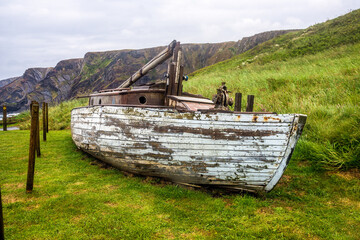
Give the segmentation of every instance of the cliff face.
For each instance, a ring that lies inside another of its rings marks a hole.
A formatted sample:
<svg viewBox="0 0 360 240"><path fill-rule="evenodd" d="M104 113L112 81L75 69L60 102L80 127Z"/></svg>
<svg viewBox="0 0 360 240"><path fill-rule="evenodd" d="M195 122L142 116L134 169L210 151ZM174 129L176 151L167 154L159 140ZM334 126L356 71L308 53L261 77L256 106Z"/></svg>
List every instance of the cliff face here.
<svg viewBox="0 0 360 240"><path fill-rule="evenodd" d="M61 61L57 64L55 68L48 72L44 79L42 79L34 90L27 95L28 99L35 100L41 102L45 101L46 102L58 103L62 101L66 100L70 98L69 94L73 85L74 80L80 73L83 61L83 59L71 59Z"/></svg>
<svg viewBox="0 0 360 240"><path fill-rule="evenodd" d="M52 70L52 68L33 68L26 70L22 77L19 77L9 84L0 88L0 94L1 98L0 100L0 104L7 103L9 113L10 112L16 111L24 109L26 105L29 105L31 100L27 97L29 93L33 92L40 82L44 79L48 72Z"/></svg>
<svg viewBox="0 0 360 240"><path fill-rule="evenodd" d="M18 111L26 109L32 100L56 103L66 100L79 95L86 94L102 89L115 88L165 48L163 47L155 47L153 48L134 50L125 50L101 52L91 52L86 54L83 59L78 59L64 60L60 62L53 68L33 68L26 70L23 76L13 79L12 82L0 87L0 104L7 103L9 111ZM184 59L183 64L185 68L184 72L187 74L199 69L230 58L250 49L257 45L289 31L272 31L254 35L235 42L229 42L210 44L186 44L182 45ZM136 84L142 84L146 82L162 78L163 74L167 71L167 61L140 79Z"/></svg>
<svg viewBox="0 0 360 240"><path fill-rule="evenodd" d="M18 78L19 77L15 77L11 78L2 80L0 80L0 88L9 84Z"/></svg>

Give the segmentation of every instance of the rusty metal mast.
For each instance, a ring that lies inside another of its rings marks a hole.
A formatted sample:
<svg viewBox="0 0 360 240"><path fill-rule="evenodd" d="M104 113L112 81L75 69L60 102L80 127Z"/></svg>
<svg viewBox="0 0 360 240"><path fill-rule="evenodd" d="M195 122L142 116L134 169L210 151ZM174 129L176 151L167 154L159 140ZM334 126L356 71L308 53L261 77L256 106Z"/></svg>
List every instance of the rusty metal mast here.
<svg viewBox="0 0 360 240"><path fill-rule="evenodd" d="M129 78L121 84L118 88L126 88L130 86L147 73L154 68L165 61L173 55L173 52L176 45L176 40L173 40L167 47L166 49L165 49L152 59L145 65L142 67L135 73Z"/></svg>

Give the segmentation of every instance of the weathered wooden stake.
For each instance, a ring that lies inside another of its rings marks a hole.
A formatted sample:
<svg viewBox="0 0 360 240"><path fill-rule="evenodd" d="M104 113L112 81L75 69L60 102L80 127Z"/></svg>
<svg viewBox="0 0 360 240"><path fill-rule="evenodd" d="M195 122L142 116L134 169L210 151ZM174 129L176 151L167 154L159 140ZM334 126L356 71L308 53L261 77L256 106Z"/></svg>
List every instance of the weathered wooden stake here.
<svg viewBox="0 0 360 240"><path fill-rule="evenodd" d="M7 109L5 103L3 106L3 131L7 131Z"/></svg>
<svg viewBox="0 0 360 240"><path fill-rule="evenodd" d="M2 205L1 190L1 186L0 188L0 240L4 240L4 225L3 216Z"/></svg>
<svg viewBox="0 0 360 240"><path fill-rule="evenodd" d="M36 124L36 147L37 157L40 157L41 156L40 145L40 127L39 114L37 115Z"/></svg>
<svg viewBox="0 0 360 240"><path fill-rule="evenodd" d="M31 116L31 122L30 137L29 156L28 169L27 180L26 191L27 193L31 193L33 188L34 172L35 166L35 154L36 134L36 126L39 113L39 105L36 101L32 103Z"/></svg>
<svg viewBox="0 0 360 240"><path fill-rule="evenodd" d="M46 131L48 134L49 129L48 131L48 103L46 103L45 107L46 105Z"/></svg>
<svg viewBox="0 0 360 240"><path fill-rule="evenodd" d="M242 93L236 93L235 96L235 106L234 110L238 112L241 112L242 96Z"/></svg>
<svg viewBox="0 0 360 240"><path fill-rule="evenodd" d="M180 66L179 80L178 87L177 95L180 96L182 95L182 90L183 86L182 84L183 80L184 66Z"/></svg>
<svg viewBox="0 0 360 240"><path fill-rule="evenodd" d="M248 95L247 98L247 103L246 112L253 112L254 99L254 95Z"/></svg>
<svg viewBox="0 0 360 240"><path fill-rule="evenodd" d="M169 75L169 82L168 91L168 95L173 95L175 91L175 68L176 68L175 64L172 63L170 66Z"/></svg>
<svg viewBox="0 0 360 240"><path fill-rule="evenodd" d="M46 111L45 102L43 102L42 104L42 108L43 124L43 141L46 141Z"/></svg>

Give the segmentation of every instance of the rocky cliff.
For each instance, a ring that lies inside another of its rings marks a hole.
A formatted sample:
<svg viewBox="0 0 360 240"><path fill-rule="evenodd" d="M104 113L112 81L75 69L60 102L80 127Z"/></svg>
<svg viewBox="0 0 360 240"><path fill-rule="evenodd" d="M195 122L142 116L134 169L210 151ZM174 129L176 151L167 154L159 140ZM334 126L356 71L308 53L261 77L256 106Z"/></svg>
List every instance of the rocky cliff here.
<svg viewBox="0 0 360 240"><path fill-rule="evenodd" d="M33 92L39 84L53 68L33 68L26 70L22 77L18 77L12 82L0 88L0 104L6 103L8 107L8 111L11 112L15 111L22 110L29 105L31 100L27 97L29 93Z"/></svg>
<svg viewBox="0 0 360 240"><path fill-rule="evenodd" d="M125 80L162 50L165 47L155 47L153 48L134 50L124 50L100 52L92 52L85 54L84 59L74 59L61 61L53 68L33 68L26 70L23 76L12 79L12 82L0 86L0 104L7 103L9 111L20 111L26 109L32 100L56 103L69 99L76 96L96 91L101 89L116 88ZM186 44L182 45L184 56L183 62L185 69L185 75L199 69L230 58L254 47L259 44L278 36L294 30L283 30L281 31L273 31L257 34L251 37L247 37L235 42L214 43L202 44ZM141 84L146 82L162 78L167 69L167 63L165 62L150 72L136 83Z"/></svg>
<svg viewBox="0 0 360 240"><path fill-rule="evenodd" d="M0 80L0 88L9 84L18 78L16 77L11 78L2 80Z"/></svg>

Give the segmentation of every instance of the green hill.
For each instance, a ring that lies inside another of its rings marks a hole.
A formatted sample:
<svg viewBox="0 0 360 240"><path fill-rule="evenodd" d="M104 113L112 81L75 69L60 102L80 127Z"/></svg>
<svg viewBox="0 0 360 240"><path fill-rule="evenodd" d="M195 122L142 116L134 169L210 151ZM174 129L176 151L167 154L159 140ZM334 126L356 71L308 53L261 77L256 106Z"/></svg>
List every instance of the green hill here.
<svg viewBox="0 0 360 240"><path fill-rule="evenodd" d="M314 166L321 168L337 169L360 168L360 109L360 10L355 10L345 15L297 32L293 32L273 39L231 59L200 70L193 73L184 87L185 91L196 93L209 97L216 93L216 89L224 80L233 94L240 91L244 95L251 94L255 95L254 111L274 111L278 113L300 113L308 115L308 120L302 137L295 152L294 159L307 160L312 162Z"/></svg>

